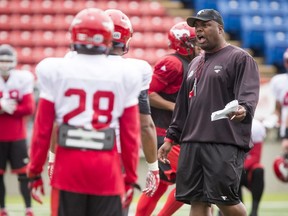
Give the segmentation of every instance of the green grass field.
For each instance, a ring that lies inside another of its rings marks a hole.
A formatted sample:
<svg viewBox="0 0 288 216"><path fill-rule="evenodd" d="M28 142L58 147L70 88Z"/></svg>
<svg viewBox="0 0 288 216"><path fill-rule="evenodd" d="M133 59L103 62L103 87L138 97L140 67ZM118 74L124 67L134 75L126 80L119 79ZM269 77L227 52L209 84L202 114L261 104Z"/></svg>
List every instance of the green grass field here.
<svg viewBox="0 0 288 216"><path fill-rule="evenodd" d="M288 187L286 193L278 194L264 194L260 206L259 216L288 216ZM20 196L9 196L6 200L6 205L10 216L24 216L24 205ZM33 202L33 208L36 216L49 216L49 197L45 195L44 199L44 203L43 205ZM189 205L183 205L173 216L189 216L189 209L190 209ZM137 202L139 197L137 193L133 201L132 205L130 208L130 212L129 216L133 216L136 208ZM245 202L244 202L249 212L251 199L250 194L246 193L244 198ZM157 206L156 210L155 210L153 214L155 216L164 203L166 198L164 195L161 199Z"/></svg>

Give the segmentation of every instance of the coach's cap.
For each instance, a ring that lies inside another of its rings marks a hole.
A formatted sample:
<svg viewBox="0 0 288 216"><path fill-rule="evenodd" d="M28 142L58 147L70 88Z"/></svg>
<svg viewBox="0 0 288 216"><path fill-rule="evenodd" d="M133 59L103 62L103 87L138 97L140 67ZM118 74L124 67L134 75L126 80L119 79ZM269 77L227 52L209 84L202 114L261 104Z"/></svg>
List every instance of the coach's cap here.
<svg viewBox="0 0 288 216"><path fill-rule="evenodd" d="M213 20L218 23L222 25L224 25L223 19L219 12L213 9L202 9L204 10L200 10L196 15L197 16L192 16L187 18L187 24L192 27L195 27L195 21L199 20L202 21L208 21Z"/></svg>

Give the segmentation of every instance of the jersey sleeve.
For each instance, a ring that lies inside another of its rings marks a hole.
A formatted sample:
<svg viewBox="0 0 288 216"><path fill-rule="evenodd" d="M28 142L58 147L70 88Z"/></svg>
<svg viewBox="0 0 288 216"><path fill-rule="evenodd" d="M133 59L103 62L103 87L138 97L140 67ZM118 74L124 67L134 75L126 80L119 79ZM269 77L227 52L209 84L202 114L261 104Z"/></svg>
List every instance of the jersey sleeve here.
<svg viewBox="0 0 288 216"><path fill-rule="evenodd" d="M53 82L54 79L53 74L53 68L51 68L52 64L54 67L56 62L53 62L52 58L49 58L42 60L36 67L37 84L39 88L40 92L40 93L39 97L53 102L54 100L54 95L53 91L54 87Z"/></svg>
<svg viewBox="0 0 288 216"><path fill-rule="evenodd" d="M149 89L150 84L152 79L152 75L153 73L152 68L147 62L143 61L141 62L143 62L141 70L142 72L143 77L142 82L142 86L141 90L143 90L141 91Z"/></svg>
<svg viewBox="0 0 288 216"><path fill-rule="evenodd" d="M138 97L139 97L142 86L142 75L138 73L133 73L135 74L130 74L129 76L125 76L124 80L125 84L126 99L125 102L124 107L126 108L138 104Z"/></svg>
<svg viewBox="0 0 288 216"><path fill-rule="evenodd" d="M251 138L253 142L254 143L259 142L263 142L264 138L265 140L266 134L266 130L263 124L259 121L255 119L253 119L252 124L252 129Z"/></svg>
<svg viewBox="0 0 288 216"><path fill-rule="evenodd" d="M180 60L177 57L173 56L166 56L157 63L156 64L154 68L152 79L150 86L149 92L159 92L166 88L169 84L174 82L179 76L182 76L182 64Z"/></svg>
<svg viewBox="0 0 288 216"><path fill-rule="evenodd" d="M23 73L23 83L24 81L23 88L23 95L30 94L34 93L33 92L34 86L34 77L32 73L33 72L27 71L23 71L20 73Z"/></svg>

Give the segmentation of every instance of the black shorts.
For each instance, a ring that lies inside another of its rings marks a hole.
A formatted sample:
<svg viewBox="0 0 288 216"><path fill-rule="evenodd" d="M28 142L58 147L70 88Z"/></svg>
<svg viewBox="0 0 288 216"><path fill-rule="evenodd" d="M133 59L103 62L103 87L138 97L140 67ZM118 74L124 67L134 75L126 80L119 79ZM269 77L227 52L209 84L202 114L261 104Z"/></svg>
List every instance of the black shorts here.
<svg viewBox="0 0 288 216"><path fill-rule="evenodd" d="M88 216L93 216L97 215L102 216L122 216L122 207L121 200L120 196L101 196L82 194L69 192L60 190L59 205L58 212L58 216L79 216L83 215Z"/></svg>
<svg viewBox="0 0 288 216"><path fill-rule="evenodd" d="M0 174L4 173L6 169L7 163L9 161L12 171L12 172L19 173L26 173L25 169L29 161L28 157L26 140L18 140L20 141L0 142Z"/></svg>
<svg viewBox="0 0 288 216"><path fill-rule="evenodd" d="M238 192L243 167L245 152L236 146L226 144L204 143L191 143L187 144L181 144L181 148L179 157L176 184L176 200L189 204L193 201L205 202L210 204L233 205L240 203Z"/></svg>

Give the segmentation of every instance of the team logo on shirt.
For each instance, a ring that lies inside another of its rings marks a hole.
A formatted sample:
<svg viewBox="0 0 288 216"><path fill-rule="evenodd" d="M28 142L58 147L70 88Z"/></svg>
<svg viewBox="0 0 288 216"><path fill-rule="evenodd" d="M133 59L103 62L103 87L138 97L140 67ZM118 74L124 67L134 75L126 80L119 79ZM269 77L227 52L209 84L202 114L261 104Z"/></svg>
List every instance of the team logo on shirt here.
<svg viewBox="0 0 288 216"><path fill-rule="evenodd" d="M191 77L194 73L194 70L190 71L187 78Z"/></svg>
<svg viewBox="0 0 288 216"><path fill-rule="evenodd" d="M166 71L166 66L164 65L160 68L162 71Z"/></svg>
<svg viewBox="0 0 288 216"><path fill-rule="evenodd" d="M227 196L222 196L220 197L224 200L227 200Z"/></svg>
<svg viewBox="0 0 288 216"><path fill-rule="evenodd" d="M215 66L214 67L214 72L218 73L222 70L222 66L217 65Z"/></svg>

